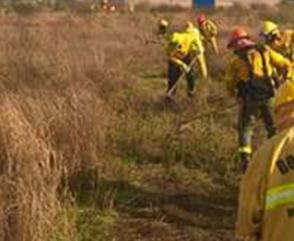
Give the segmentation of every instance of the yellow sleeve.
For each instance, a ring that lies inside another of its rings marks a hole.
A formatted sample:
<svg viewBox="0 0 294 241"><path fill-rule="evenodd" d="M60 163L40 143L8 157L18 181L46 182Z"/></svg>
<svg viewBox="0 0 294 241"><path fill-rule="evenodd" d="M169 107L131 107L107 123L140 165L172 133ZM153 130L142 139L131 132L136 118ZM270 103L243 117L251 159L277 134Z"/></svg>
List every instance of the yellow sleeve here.
<svg viewBox="0 0 294 241"><path fill-rule="evenodd" d="M171 54L171 53L175 48L176 47L172 44L174 43L168 42L165 47L164 49L167 54Z"/></svg>
<svg viewBox="0 0 294 241"><path fill-rule="evenodd" d="M289 59L286 58L282 56L282 55L275 51L271 49L269 51L271 62L274 66L279 68L283 70L283 72L288 76L285 76L289 79L293 78L292 77L292 74L293 68L292 64Z"/></svg>
<svg viewBox="0 0 294 241"><path fill-rule="evenodd" d="M291 64L290 60L287 59L277 52L271 49L269 50L271 62L275 67L281 68L285 70L289 70L291 66Z"/></svg>
<svg viewBox="0 0 294 241"><path fill-rule="evenodd" d="M228 69L226 71L225 77L225 81L226 87L230 95L233 96L235 95L237 82L236 77L235 61L234 57L230 62Z"/></svg>
<svg viewBox="0 0 294 241"><path fill-rule="evenodd" d="M210 21L208 23L209 28L209 32L214 36L215 36L219 33L218 32L217 28L214 22Z"/></svg>
<svg viewBox="0 0 294 241"><path fill-rule="evenodd" d="M202 42L201 35L200 31L197 29L195 29L194 32L194 38L193 45L195 45L195 46L191 48L195 48L198 52L198 54L203 54L204 52L204 47Z"/></svg>
<svg viewBox="0 0 294 241"><path fill-rule="evenodd" d="M180 39L180 35L178 33L174 33L168 36L167 37L168 42L167 43L165 47L165 51L169 54L171 54L178 46Z"/></svg>
<svg viewBox="0 0 294 241"><path fill-rule="evenodd" d="M164 50L165 52L169 54L171 51L171 44L169 43L165 45Z"/></svg>
<svg viewBox="0 0 294 241"><path fill-rule="evenodd" d="M267 156L271 151L271 146L268 144L266 144L256 152L252 159L246 172L241 182L239 194L238 212L236 226L236 233L238 237L253 238L260 236L261 232L261 226L265 203L266 183L266 177L268 162L271 160L267 160Z"/></svg>
<svg viewBox="0 0 294 241"><path fill-rule="evenodd" d="M180 59L174 56L174 55L177 51L177 50L176 46L172 46L172 45L170 42L165 48L165 50L167 53L169 61L170 61L176 64L177 65L182 68L186 68L187 67L186 63L185 63Z"/></svg>
<svg viewBox="0 0 294 241"><path fill-rule="evenodd" d="M187 64L180 59L175 57L171 57L169 60L177 65L181 68L184 69L188 67Z"/></svg>
<svg viewBox="0 0 294 241"><path fill-rule="evenodd" d="M168 60L174 63L180 67L182 68L186 68L184 67L187 66L183 61L178 58L174 56L174 52L176 51L169 43L165 48L166 53L167 51Z"/></svg>

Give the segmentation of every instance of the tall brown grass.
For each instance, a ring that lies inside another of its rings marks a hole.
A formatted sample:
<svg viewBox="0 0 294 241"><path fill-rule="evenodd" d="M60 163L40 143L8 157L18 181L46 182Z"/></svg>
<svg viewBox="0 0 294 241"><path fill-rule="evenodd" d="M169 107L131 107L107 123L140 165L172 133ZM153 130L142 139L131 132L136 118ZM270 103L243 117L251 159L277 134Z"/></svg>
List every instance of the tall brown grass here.
<svg viewBox="0 0 294 241"><path fill-rule="evenodd" d="M109 31L106 25L104 29L91 20L61 17L53 20L57 22L47 24L46 21L52 21L51 17L47 18L19 19L14 17L1 33L1 70L1 84L0 88L1 110L0 122L1 158L1 212L0 219L1 233L0 238L4 241L43 241L48 240L56 230L57 223L67 224L66 215L62 217L66 220L59 220L61 208L60 189L66 189L66 179L75 185L74 176L81 172L86 172L103 160L106 145L105 136L107 125L111 115L102 97L108 98L124 84L129 85L131 80L125 80L128 57L124 49L130 45L126 43L117 44L117 39L110 40L105 38L104 31ZM70 225L65 227L64 234L68 234L67 240L76 240L70 233ZM60 27L55 26L60 23Z"/></svg>

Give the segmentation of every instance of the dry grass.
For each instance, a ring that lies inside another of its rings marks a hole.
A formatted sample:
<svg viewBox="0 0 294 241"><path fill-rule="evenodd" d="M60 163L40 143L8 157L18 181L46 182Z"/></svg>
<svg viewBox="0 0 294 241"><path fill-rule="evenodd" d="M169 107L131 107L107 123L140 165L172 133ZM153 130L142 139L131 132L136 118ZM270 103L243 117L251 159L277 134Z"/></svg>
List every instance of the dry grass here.
<svg viewBox="0 0 294 241"><path fill-rule="evenodd" d="M54 232L56 219L59 215L60 205L58 189L66 187L62 180L98 165L105 151L105 130L108 116L104 101L100 98L103 94L110 93L117 88L116 82L124 82L116 80L123 75L115 75L112 68L105 69L110 60L105 54L106 48L111 48L119 54L120 49L112 48L110 41L108 45L100 46L99 42L91 41L88 45L83 41L96 37L97 31L88 28L88 24L82 20L76 24L72 18L62 19L63 25L60 29L48 24L43 24L47 19L35 19L38 20L12 19L12 24L6 25L7 29L1 33L1 38L7 40L2 42L1 63L1 153L1 198L1 225L2 229L1 240L10 241L22 240L39 241L49 240L50 235ZM125 63L121 62L114 65L118 68ZM83 27L87 27L76 32L76 27ZM123 61L128 58L121 56ZM70 236L67 240L74 240Z"/></svg>
<svg viewBox="0 0 294 241"><path fill-rule="evenodd" d="M179 133L174 130L178 121L195 113L202 113L229 104L231 100L227 98L221 81L227 52L221 60L210 59L212 77L220 82L215 81L209 86L206 82L199 85L198 103L189 103L179 94L180 103L185 107L178 113L164 104L161 98L165 85L162 75L165 71L165 63L161 45L153 44L148 41L153 38L153 28L161 14L178 21L173 24L175 29L180 29L189 16L185 13L159 12L153 9L153 14L141 12L130 15L117 13L111 14L76 16L64 12L51 14L45 12L30 16L1 16L0 43L0 163L0 241L72 241L109 240L111 235L102 235L103 230L91 228L111 222L118 217L113 213L105 215L100 213L93 215L92 210L85 209L81 215L76 213L76 202L85 195L92 197L91 207L112 210L121 205L120 200L129 203L120 191L121 185L114 187L109 184L109 180L119 180L125 182L141 182L155 187L157 178L169 176L186 188L196 181L201 190L201 182L210 186L210 192L215 192L214 180L220 178L227 185L233 183L231 168L233 164L231 160L235 148L234 121L234 111L229 111L226 115L214 116L198 120L185 132ZM225 9L212 14L219 24L245 24L253 27L255 19L259 19L261 10L255 7L256 14L250 19L228 14ZM221 30L221 45L224 46L229 29L224 26ZM164 185L171 185L174 192L174 184L168 180L164 181ZM153 170L153 164L160 165L159 169ZM188 175L196 170L199 175ZM155 171L162 170L157 176ZM220 97L222 101L214 101Z"/></svg>
<svg viewBox="0 0 294 241"><path fill-rule="evenodd" d="M67 215L61 215L64 205L72 199L64 200L63 196L71 196L80 188L81 177L90 179L89 170L96 169L101 166L106 155L112 155L111 145L106 138L114 120L117 121L115 107L120 101L115 101L120 90L134 86L135 80L128 68L134 61L130 51L135 54L141 52L140 35L127 26L129 19L120 20L106 15L99 18L83 18L68 16L63 14L52 16L44 14L38 16L28 17L5 17L0 20L5 25L0 34L5 41L1 41L1 83L0 87L1 111L1 191L1 240L10 241L40 241L49 240L53 234L61 236L67 240L76 240L71 223L76 219L68 220ZM131 33L127 35L124 31L130 29ZM119 31L113 32L114 27ZM136 22L136 18L130 21Z"/></svg>

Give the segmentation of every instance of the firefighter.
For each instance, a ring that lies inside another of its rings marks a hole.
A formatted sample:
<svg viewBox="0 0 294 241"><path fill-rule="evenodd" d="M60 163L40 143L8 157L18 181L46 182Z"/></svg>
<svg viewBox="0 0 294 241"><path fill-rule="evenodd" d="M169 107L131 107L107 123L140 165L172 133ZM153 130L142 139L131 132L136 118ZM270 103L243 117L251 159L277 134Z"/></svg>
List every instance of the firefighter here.
<svg viewBox="0 0 294 241"><path fill-rule="evenodd" d="M278 67L284 70L285 73L290 72L290 61L271 49L263 45L258 45L253 41L250 38L247 32L241 28L236 28L232 33L227 47L232 50L233 54L226 76L227 89L231 94L236 96L239 104L238 131L238 141L239 145L238 154L238 158L240 162L240 168L242 172L245 172L252 153L252 145L251 141L252 133L252 124L253 118L259 115L264 122L268 138L274 136L276 132L276 128L274 122L270 105L270 101L275 92L275 86L272 77L274 67Z"/></svg>
<svg viewBox="0 0 294 241"><path fill-rule="evenodd" d="M274 100L274 112L277 125L279 132L275 137L269 140L262 146L258 149L249 165L248 169L241 182L236 230L239 240L276 241L293 241L294 235L294 139L294 85L293 81L288 81L280 87Z"/></svg>
<svg viewBox="0 0 294 241"><path fill-rule="evenodd" d="M205 53L205 49L201 38L201 34L198 28L195 27L192 22L188 21L186 24L185 29L185 31L193 35L195 40L194 43L194 47L193 49L194 55L197 55L197 64L199 68L201 75L201 76L203 79L207 79L208 75L207 64L206 65Z"/></svg>
<svg viewBox="0 0 294 241"><path fill-rule="evenodd" d="M167 20L162 18L162 19L159 20L158 25L158 34L161 35L166 35L168 31L169 24Z"/></svg>
<svg viewBox="0 0 294 241"><path fill-rule="evenodd" d="M219 54L219 50L217 40L218 30L216 25L212 20L208 19L207 18L204 14L200 14L196 19L200 31L203 37L204 44L207 46L210 45L214 53L217 55Z"/></svg>
<svg viewBox="0 0 294 241"><path fill-rule="evenodd" d="M262 28L261 35L263 38L265 43L273 49L281 54L288 59L293 62L294 60L294 32L292 29L288 29L283 31L280 31L278 26L276 23L269 21L265 21Z"/></svg>
<svg viewBox="0 0 294 241"><path fill-rule="evenodd" d="M283 56L287 58L293 63L294 63L294 31L290 29L284 30L285 31L280 31L277 24L273 22L269 21L265 21L262 28L261 35L264 43L271 48L276 51L283 55ZM285 77L282 70L278 68L275 69L274 78L277 86L279 86L278 82L279 83L283 83L285 81Z"/></svg>
<svg viewBox="0 0 294 241"><path fill-rule="evenodd" d="M168 88L167 92L169 96L174 95L176 91L175 87L181 75L184 73L186 77L187 81L187 94L190 98L194 95L195 82L197 78L197 74L193 63L197 56L199 55L197 43L197 40L194 33L189 32L186 31L182 32L176 32L172 34L169 38L168 44L166 49L168 56Z"/></svg>
<svg viewBox="0 0 294 241"><path fill-rule="evenodd" d="M109 1L107 0L102 0L101 3L101 9L105 11L108 10Z"/></svg>

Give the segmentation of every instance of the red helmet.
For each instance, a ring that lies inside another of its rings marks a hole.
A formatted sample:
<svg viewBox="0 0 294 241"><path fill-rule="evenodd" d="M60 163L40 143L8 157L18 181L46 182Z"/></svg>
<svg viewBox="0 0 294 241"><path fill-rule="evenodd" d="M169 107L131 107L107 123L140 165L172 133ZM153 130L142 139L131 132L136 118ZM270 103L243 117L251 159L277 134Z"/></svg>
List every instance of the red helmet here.
<svg viewBox="0 0 294 241"><path fill-rule="evenodd" d="M231 34L228 44L228 48L232 47L232 46L237 40L244 39L248 39L249 37L248 33L243 29L241 28L236 28L236 30L235 28Z"/></svg>
<svg viewBox="0 0 294 241"><path fill-rule="evenodd" d="M198 24L201 25L206 21L206 16L204 14L200 14L196 19Z"/></svg>

